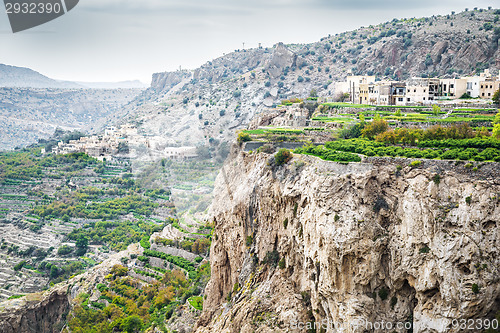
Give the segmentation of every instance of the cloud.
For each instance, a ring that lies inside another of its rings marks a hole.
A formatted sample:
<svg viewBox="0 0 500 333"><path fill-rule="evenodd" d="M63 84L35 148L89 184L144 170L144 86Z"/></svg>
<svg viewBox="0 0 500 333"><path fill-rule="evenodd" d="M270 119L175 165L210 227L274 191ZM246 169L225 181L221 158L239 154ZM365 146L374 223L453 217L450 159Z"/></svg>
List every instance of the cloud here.
<svg viewBox="0 0 500 333"><path fill-rule="evenodd" d="M249 15L253 10L246 6L235 5L233 2L224 0L216 0L209 3L200 0L178 1L150 0L108 0L104 1L100 0L88 0L81 3L81 10L113 14L130 14L134 15L155 14L170 14L191 16L198 15Z"/></svg>

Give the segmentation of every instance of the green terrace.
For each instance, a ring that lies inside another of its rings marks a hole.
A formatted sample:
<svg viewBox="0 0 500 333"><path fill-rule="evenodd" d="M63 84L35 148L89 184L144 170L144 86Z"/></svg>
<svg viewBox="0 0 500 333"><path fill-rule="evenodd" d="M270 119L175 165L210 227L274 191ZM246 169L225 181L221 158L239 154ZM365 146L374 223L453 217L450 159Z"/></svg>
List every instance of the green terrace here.
<svg viewBox="0 0 500 333"><path fill-rule="evenodd" d="M500 162L500 120L498 115L494 122L493 136L486 128L473 129L467 124L455 125L448 127L436 125L426 129L412 128L399 128L393 129L389 128L387 121L379 117L369 123L365 122L358 123L342 131L341 136L344 140L331 141L319 146L309 144L295 150L294 153L314 155L327 160L342 162L361 162L359 155L372 156L380 156L453 160L489 161Z"/></svg>

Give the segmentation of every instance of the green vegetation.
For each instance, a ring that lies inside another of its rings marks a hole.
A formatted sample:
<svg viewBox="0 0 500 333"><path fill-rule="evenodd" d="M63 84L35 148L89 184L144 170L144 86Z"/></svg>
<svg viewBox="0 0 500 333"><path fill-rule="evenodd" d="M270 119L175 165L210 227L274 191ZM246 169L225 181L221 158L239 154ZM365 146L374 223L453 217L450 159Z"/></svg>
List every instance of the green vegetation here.
<svg viewBox="0 0 500 333"><path fill-rule="evenodd" d="M325 160L340 162L360 162L361 158L358 155L347 152L337 151L329 147L328 143L324 146L319 146L307 145L300 148L295 149L294 153L311 155L319 157Z"/></svg>
<svg viewBox="0 0 500 333"><path fill-rule="evenodd" d="M238 135L237 139L238 143L242 144L242 143L250 141L252 141L252 139L249 134L244 132L240 132Z"/></svg>
<svg viewBox="0 0 500 333"><path fill-rule="evenodd" d="M292 159L292 156L289 150L282 148L275 154L275 159L276 165L280 166L286 163Z"/></svg>
<svg viewBox="0 0 500 333"><path fill-rule="evenodd" d="M419 249L419 253L425 254L430 252L430 248L426 245L425 246Z"/></svg>
<svg viewBox="0 0 500 333"><path fill-rule="evenodd" d="M478 294L480 290L480 286L479 288L478 284L474 283L475 284L472 284L471 288L473 293L476 294Z"/></svg>
<svg viewBox="0 0 500 333"><path fill-rule="evenodd" d="M148 239L151 234L162 229L164 225L156 222L147 222L143 220L139 220L135 221L102 221L89 223L80 228L75 229L68 234L68 239L78 241L78 240L87 239L91 244L100 245L105 245L114 251L120 251L125 249L130 244L139 242L145 238ZM141 241L141 247L143 244Z"/></svg>
<svg viewBox="0 0 500 333"><path fill-rule="evenodd" d="M167 270L161 275L139 270L140 272L155 276L156 282L147 284L128 275L128 269L120 264L113 267L111 274L107 276L105 282L97 285L101 293L100 300L96 302L89 302L89 294L80 294L76 300L76 305L68 322L68 326L71 331L80 333L97 332L109 333L118 331L127 332L139 332L147 329L165 331L164 322L172 317L177 308L188 302L197 310L201 310L203 306L203 298L198 294L207 282L210 275L210 265L206 263L197 268L189 280L181 270Z"/></svg>
<svg viewBox="0 0 500 333"><path fill-rule="evenodd" d="M7 298L10 300L13 299L17 299L25 296L24 294L20 294L18 295L13 295Z"/></svg>
<svg viewBox="0 0 500 333"><path fill-rule="evenodd" d="M483 128L475 130L465 124L446 127L435 125L425 130L419 129L389 129L384 120L378 119L362 129L351 126L345 133L355 133L365 137L327 142L324 146L318 146L306 145L293 151L296 153L314 155L326 160L342 162L358 162L362 159L355 154L360 154L368 156L381 156L415 158L459 160L490 161L500 161L500 140L489 136L488 131ZM415 162L413 166L417 166L418 162ZM352 153L347 155L344 153Z"/></svg>
<svg viewBox="0 0 500 333"><path fill-rule="evenodd" d="M200 311L204 310L203 309L203 298L200 296L193 296L188 299L188 300L191 305L196 309Z"/></svg>
<svg viewBox="0 0 500 333"><path fill-rule="evenodd" d="M132 212L142 215L149 216L158 205L158 204L151 201L151 199L140 196L136 194L126 196L122 198L112 199L106 202L93 202L87 205L88 196L81 192L72 192L66 199L70 202L56 201L48 205L43 205L35 208L32 213L42 217L62 217L66 216L82 218L97 219L114 219L121 215L125 215Z"/></svg>
<svg viewBox="0 0 500 333"><path fill-rule="evenodd" d="M168 261L189 272L193 272L195 269L194 264L188 260L181 257L166 254L162 252L150 250L144 250L144 255L154 257L160 258Z"/></svg>

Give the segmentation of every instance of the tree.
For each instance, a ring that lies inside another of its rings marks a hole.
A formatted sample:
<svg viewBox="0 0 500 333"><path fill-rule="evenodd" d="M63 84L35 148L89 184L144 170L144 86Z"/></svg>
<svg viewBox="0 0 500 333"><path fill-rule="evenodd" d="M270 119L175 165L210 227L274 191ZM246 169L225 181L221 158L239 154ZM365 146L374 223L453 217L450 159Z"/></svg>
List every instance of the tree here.
<svg viewBox="0 0 500 333"><path fill-rule="evenodd" d="M139 316L135 315L131 315L122 320L121 325L120 325L122 330L128 333L131 333L140 332L143 326L143 323Z"/></svg>
<svg viewBox="0 0 500 333"><path fill-rule="evenodd" d="M52 265L50 269L50 278L52 279L56 278L59 274L59 269L56 267L58 266Z"/></svg>
<svg viewBox="0 0 500 333"><path fill-rule="evenodd" d="M282 148L276 153L275 158L276 165L280 166L281 165L287 163L292 157L292 156L289 150Z"/></svg>
<svg viewBox="0 0 500 333"><path fill-rule="evenodd" d="M493 129L492 136L497 139L500 139L500 124L495 124Z"/></svg>
<svg viewBox="0 0 500 333"><path fill-rule="evenodd" d="M310 92L309 97L315 98L316 96L317 98L317 93L316 89L312 89Z"/></svg>
<svg viewBox="0 0 500 333"><path fill-rule="evenodd" d="M496 104L500 104L500 89L498 90L493 94L492 101Z"/></svg>
<svg viewBox="0 0 500 333"><path fill-rule="evenodd" d="M432 108L433 108L433 114L436 116L438 116L441 110L441 109L438 105L434 104Z"/></svg>
<svg viewBox="0 0 500 333"><path fill-rule="evenodd" d="M244 142L252 141L252 139L250 135L248 133L240 132L238 135L237 140L240 144Z"/></svg>
<svg viewBox="0 0 500 333"><path fill-rule="evenodd" d="M115 264L112 268L110 272L112 275L119 276L123 276L127 275L128 270L129 269L123 266L124 265Z"/></svg>
<svg viewBox="0 0 500 333"><path fill-rule="evenodd" d="M376 136L388 130L388 124L385 120L381 119L379 115L377 114L373 121L362 130L362 136L368 138L372 140Z"/></svg>
<svg viewBox="0 0 500 333"><path fill-rule="evenodd" d="M495 117L493 121L493 124L500 124L500 112L498 112Z"/></svg>
<svg viewBox="0 0 500 333"><path fill-rule="evenodd" d="M430 54L427 54L425 59L424 63L426 67L431 66L433 63L433 61Z"/></svg>

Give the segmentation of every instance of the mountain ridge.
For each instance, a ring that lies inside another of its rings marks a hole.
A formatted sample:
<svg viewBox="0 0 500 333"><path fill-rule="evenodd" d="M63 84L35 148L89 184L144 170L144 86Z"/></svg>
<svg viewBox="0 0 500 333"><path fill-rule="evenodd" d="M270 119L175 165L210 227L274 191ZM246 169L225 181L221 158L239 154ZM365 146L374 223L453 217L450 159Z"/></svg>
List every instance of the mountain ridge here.
<svg viewBox="0 0 500 333"><path fill-rule="evenodd" d="M313 88L319 97L338 98L333 82L342 81L350 74L372 75L393 80L401 80L414 76L431 76L452 77L476 74L487 68L497 71L500 67L500 53L499 49L500 27L498 22L499 10L484 9L431 17L394 20L376 25L325 37L319 41L307 44L288 44L278 43L271 48L259 48L238 50L207 62L198 68L190 71L163 72L153 74L151 86L124 110L127 115L124 121L133 122L142 127L145 133L163 136L173 144L189 143L194 145L233 140L235 130L246 127L254 116L271 109L285 99L296 97L307 97Z"/></svg>

